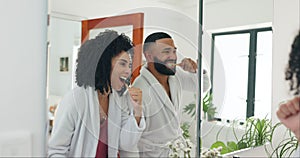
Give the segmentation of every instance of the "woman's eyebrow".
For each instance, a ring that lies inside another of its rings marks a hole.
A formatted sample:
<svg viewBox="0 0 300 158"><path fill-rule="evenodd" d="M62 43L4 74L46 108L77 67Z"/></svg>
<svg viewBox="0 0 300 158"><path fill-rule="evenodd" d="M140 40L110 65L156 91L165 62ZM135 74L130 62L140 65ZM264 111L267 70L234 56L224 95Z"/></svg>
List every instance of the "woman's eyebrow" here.
<svg viewBox="0 0 300 158"><path fill-rule="evenodd" d="M119 60L127 63L129 62L125 59L119 59Z"/></svg>

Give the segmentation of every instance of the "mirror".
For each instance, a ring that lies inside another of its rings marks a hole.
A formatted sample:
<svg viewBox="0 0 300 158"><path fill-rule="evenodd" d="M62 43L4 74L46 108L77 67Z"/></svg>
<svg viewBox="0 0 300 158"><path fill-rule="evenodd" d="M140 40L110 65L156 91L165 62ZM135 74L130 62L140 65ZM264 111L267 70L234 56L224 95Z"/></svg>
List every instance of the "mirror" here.
<svg viewBox="0 0 300 158"><path fill-rule="evenodd" d="M216 139L217 132L221 129L225 131L229 131L227 120L240 119L244 120L247 116L248 76L240 74L249 70L243 70L238 73L231 74L223 64L230 63L231 58L225 54L222 46L231 45L230 49L226 52L232 52L233 58L240 57L237 65L244 65L239 68L248 68L249 63L247 57L250 47L247 47L247 43L251 40L255 40L250 34L256 29L268 29L266 30L257 30L256 42L257 41L263 44L257 43L256 87L264 87L260 90L257 88L252 89L254 96L263 96L266 100L258 106L252 106L252 113L262 107L264 107L259 117L265 116L270 117L271 104L265 101L271 100L271 96L267 96L271 87L258 80L258 78L267 78L263 76L264 72L269 70L265 61L271 58L271 54L262 53L266 50L270 52L270 34L270 30L273 14L273 0L267 0L263 1L257 0L247 0L242 2L238 0L204 0L202 48L203 55L202 62L202 67L207 70L211 74L212 86L212 102L213 106L210 110L215 114L212 118L220 118L222 121L206 121L208 118L208 113L202 115L202 140L203 150L209 148ZM195 0L184 1L176 0L172 1L168 0L143 1L95 1L87 3L84 1L71 2L66 0L52 0L50 3L50 18L49 37L50 49L48 66L48 83L49 105L58 104L62 96L75 85L73 76L74 66L74 54L80 46L81 32L81 21L98 18L142 12L140 13L144 13L144 38L151 33L157 31L164 31L170 34L173 38L178 49L178 62L185 57L189 57L196 60L198 47L199 13L198 14L199 1ZM192 104L196 104L196 95L192 92L184 92L181 111L182 117L182 123L187 121L190 126L188 129L192 142L196 144L196 118L184 112L184 108ZM235 91L230 89L228 76L237 79L232 83L239 82L240 77L244 77L242 96L237 96ZM224 108L223 104L226 99L230 101L232 97L240 102L236 103L241 105L241 112L235 112L243 115L239 116L232 115L234 107ZM69 66L68 71L58 72L53 72L59 70L60 58L68 58ZM228 136L224 131L221 136L224 141L234 140L234 136ZM235 44L234 41L243 41L240 39L245 39L243 44ZM259 103L260 99L256 98L254 104ZM235 31L245 31L247 29L248 33L242 32L238 33ZM225 61L224 56L230 59ZM242 54L234 54L234 53L242 52ZM57 38L59 35L65 36ZM234 94L229 93L233 91Z"/></svg>
<svg viewBox="0 0 300 158"><path fill-rule="evenodd" d="M197 61L198 31L198 23L197 14L198 1L194 0L183 2L179 0L174 1L164 0L146 1L148 0L128 1L95 1L87 3L84 1L71 2L66 0L52 0L50 3L50 15L49 38L50 47L49 56L49 65L48 82L49 106L55 105L59 104L59 100L75 85L74 78L74 66L76 54L81 42L82 36L82 21L107 17L119 16L136 13L144 13L144 38L153 32L162 31L169 33L174 40L177 48L177 57L179 62L185 57L189 57ZM196 117L192 117L183 112L182 113L182 123L187 122L191 127L187 128L190 134L192 142L196 145ZM184 92L182 98L181 108L184 108L188 104L196 102L195 92ZM68 58L69 71L58 72L60 58ZM90 37L94 36L99 30L97 29L88 33ZM131 35L128 31L124 31L127 35ZM118 29L123 32L124 27ZM196 153L193 148L192 154ZM207 70L210 65L206 65ZM124 30L128 29L126 25ZM113 29L117 29L115 26Z"/></svg>
<svg viewBox="0 0 300 158"><path fill-rule="evenodd" d="M212 100L208 107L211 111L210 115L213 115L209 121L203 121L202 128L202 140L203 150L210 148L212 144L219 140L226 144L224 147L228 148L227 142L231 141L237 143L245 133L244 126L246 118L252 117L263 119L271 119L271 95L272 49L272 34L273 4L272 0L261 1L257 0L244 0L246 1L232 0L225 1L217 0L204 0L204 11L203 16L204 22L203 26L204 30L203 39L203 49L205 60L209 63L210 67L212 86L211 92ZM232 150L238 150L234 144L234 146ZM232 130L234 125L235 131Z"/></svg>

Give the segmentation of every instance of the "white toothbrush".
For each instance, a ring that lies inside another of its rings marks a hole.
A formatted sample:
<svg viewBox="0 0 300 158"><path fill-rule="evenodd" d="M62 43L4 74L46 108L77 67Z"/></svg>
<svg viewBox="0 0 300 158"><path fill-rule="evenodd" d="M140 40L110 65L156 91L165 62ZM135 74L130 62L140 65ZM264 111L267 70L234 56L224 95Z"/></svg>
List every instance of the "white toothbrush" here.
<svg viewBox="0 0 300 158"><path fill-rule="evenodd" d="M124 81L126 89L123 94L124 96L128 91L128 87L129 89L130 85L128 85L127 81L126 83L127 79L126 77L120 77L122 81L123 80Z"/></svg>

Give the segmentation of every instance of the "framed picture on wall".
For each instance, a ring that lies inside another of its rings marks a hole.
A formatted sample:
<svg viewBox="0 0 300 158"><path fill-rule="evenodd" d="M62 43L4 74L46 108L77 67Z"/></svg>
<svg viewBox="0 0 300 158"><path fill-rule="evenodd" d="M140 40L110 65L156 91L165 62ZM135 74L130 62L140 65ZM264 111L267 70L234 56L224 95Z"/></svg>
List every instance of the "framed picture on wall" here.
<svg viewBox="0 0 300 158"><path fill-rule="evenodd" d="M69 57L60 57L60 61L59 59L60 65L60 72L68 72L69 70Z"/></svg>

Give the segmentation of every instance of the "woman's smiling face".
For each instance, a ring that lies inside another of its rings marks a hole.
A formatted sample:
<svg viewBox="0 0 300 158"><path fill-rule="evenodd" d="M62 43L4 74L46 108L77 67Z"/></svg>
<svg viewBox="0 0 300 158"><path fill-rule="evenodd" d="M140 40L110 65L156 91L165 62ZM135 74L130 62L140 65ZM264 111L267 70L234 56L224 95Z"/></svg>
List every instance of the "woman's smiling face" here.
<svg viewBox="0 0 300 158"><path fill-rule="evenodd" d="M111 84L112 88L118 91L120 91L125 84L125 80L123 79L127 79L130 75L131 73L130 64L131 62L130 57L128 53L124 51L121 52L121 53L113 58L112 59L111 76Z"/></svg>

